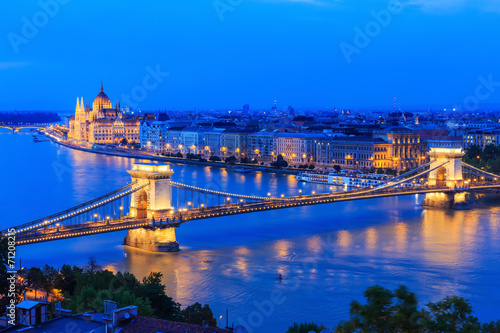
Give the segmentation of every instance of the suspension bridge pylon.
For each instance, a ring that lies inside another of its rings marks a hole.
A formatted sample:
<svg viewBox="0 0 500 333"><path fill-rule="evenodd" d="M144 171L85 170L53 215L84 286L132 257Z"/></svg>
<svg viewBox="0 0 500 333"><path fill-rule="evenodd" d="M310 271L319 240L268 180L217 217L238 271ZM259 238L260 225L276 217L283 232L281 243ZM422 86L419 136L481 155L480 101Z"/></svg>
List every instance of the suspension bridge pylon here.
<svg viewBox="0 0 500 333"><path fill-rule="evenodd" d="M461 148L431 148L428 154L431 159L430 169L434 169L434 170L429 173L428 184L431 186L446 186L450 188L463 185L462 160L464 153ZM438 165L443 165L436 169L435 169Z"/></svg>
<svg viewBox="0 0 500 333"><path fill-rule="evenodd" d="M170 178L174 172L170 169L170 165L153 164L143 163L134 163L131 170L127 170L133 181L137 181L137 185L150 184L138 192L134 192L131 196L130 211L131 216L139 219L144 218L152 219L154 217L158 219L167 214L172 210L172 191L170 183Z"/></svg>
<svg viewBox="0 0 500 333"><path fill-rule="evenodd" d="M429 176L428 177L428 185L446 187L452 190L460 187L464 185L462 166L462 158L464 155L462 148L431 148L428 154L431 159ZM453 209L464 209L468 208L466 200L466 194L462 192L456 193L452 191L445 191L434 193L428 193L422 203L423 206Z"/></svg>
<svg viewBox="0 0 500 333"><path fill-rule="evenodd" d="M140 185L149 184L139 191L132 193L131 198L129 216L136 219L144 219L148 221L148 226L135 229L129 229L125 238L124 243L126 245L156 252L172 252L179 251L179 244L176 240L175 229L177 225L165 224L159 224L154 221L166 220L172 217L173 212L172 201L172 191L170 181L173 171L168 164L133 163L132 170L128 170L133 182L136 181Z"/></svg>

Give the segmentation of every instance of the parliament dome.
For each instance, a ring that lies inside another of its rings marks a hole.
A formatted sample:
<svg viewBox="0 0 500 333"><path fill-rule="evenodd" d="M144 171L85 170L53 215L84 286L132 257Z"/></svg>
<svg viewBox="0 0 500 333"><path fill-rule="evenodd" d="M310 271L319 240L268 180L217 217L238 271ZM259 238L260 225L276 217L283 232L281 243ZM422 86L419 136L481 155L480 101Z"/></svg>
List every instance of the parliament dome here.
<svg viewBox="0 0 500 333"><path fill-rule="evenodd" d="M111 109L112 105L108 96L104 93L103 89L103 85L101 82L101 89L100 91L94 100L93 105L93 109Z"/></svg>

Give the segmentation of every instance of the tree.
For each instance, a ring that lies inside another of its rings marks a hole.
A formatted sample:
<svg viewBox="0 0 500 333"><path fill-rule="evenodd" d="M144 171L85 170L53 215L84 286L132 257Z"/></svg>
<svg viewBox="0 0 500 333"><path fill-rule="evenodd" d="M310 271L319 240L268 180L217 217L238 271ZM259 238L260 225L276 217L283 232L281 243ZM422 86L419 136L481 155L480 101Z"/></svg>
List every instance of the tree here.
<svg viewBox="0 0 500 333"><path fill-rule="evenodd" d="M45 291L46 293L50 293L54 287L54 283L56 278L58 274L58 271L53 267L46 264L43 268L42 271L43 276L42 281L42 287Z"/></svg>
<svg viewBox="0 0 500 333"><path fill-rule="evenodd" d="M120 141L121 145L126 146L128 144L128 140L125 138L124 138Z"/></svg>
<svg viewBox="0 0 500 333"><path fill-rule="evenodd" d="M474 163L478 163L481 159L483 152L480 146L476 145L472 145L468 147L466 155L469 159L470 160L476 162Z"/></svg>
<svg viewBox="0 0 500 333"><path fill-rule="evenodd" d="M182 315L184 322L199 325L207 325L211 327L217 327L217 319L213 317L213 313L209 306L207 305L202 306L200 303L197 302L192 305L185 308L187 309L182 310Z"/></svg>
<svg viewBox="0 0 500 333"><path fill-rule="evenodd" d="M235 164L237 160L235 156L230 156L225 159L225 163L230 164Z"/></svg>
<svg viewBox="0 0 500 333"><path fill-rule="evenodd" d="M74 293L77 283L77 275L81 275L84 270L76 266L71 267L70 265L64 264L61 268L58 275L56 277L54 283L54 287L70 295Z"/></svg>
<svg viewBox="0 0 500 333"><path fill-rule="evenodd" d="M438 333L443 332L479 332L480 328L480 324L477 318L472 315L473 312L470 303L462 297L452 296L454 297L446 297L442 300L436 303L428 303L427 306L430 311L425 311L424 318L424 324L427 328L429 332L434 332Z"/></svg>
<svg viewBox="0 0 500 333"><path fill-rule="evenodd" d="M301 323L299 324L295 323L285 332L288 333L305 333L314 332L319 333L323 330L324 330L328 329L323 325L324 324L318 325L312 322L310 323L304 322L306 323Z"/></svg>
<svg viewBox="0 0 500 333"><path fill-rule="evenodd" d="M173 301L173 299L165 294L165 286L161 282L163 274L159 272L151 272L148 276L143 278L141 290L140 296L141 295L148 298L154 306L155 315L160 318L172 320L180 320L182 317L180 310L180 304Z"/></svg>
<svg viewBox="0 0 500 333"><path fill-rule="evenodd" d="M312 171L315 167L315 165L311 164L309 166L310 171L311 169Z"/></svg>
<svg viewBox="0 0 500 333"><path fill-rule="evenodd" d="M29 288L34 290L35 292L35 299L37 295L37 290L43 288L44 282L44 275L41 269L37 267L33 267L29 269L28 270L26 274L26 284Z"/></svg>
<svg viewBox="0 0 500 333"><path fill-rule="evenodd" d="M182 158L183 158L183 154L180 152L178 152L175 156L175 157Z"/></svg>
<svg viewBox="0 0 500 333"><path fill-rule="evenodd" d="M288 167L288 162L284 160L283 156L280 154L279 154L276 161L271 163L271 167L272 166L277 168Z"/></svg>
<svg viewBox="0 0 500 333"><path fill-rule="evenodd" d="M88 258L88 264L86 268L88 272L94 273L101 270L101 268L97 263L97 259L93 256L92 256Z"/></svg>
<svg viewBox="0 0 500 333"><path fill-rule="evenodd" d="M341 170L341 166L339 165L334 165L333 168L338 174Z"/></svg>
<svg viewBox="0 0 500 333"><path fill-rule="evenodd" d="M384 170L382 168L378 168L380 169L377 169L376 173L379 174L384 174Z"/></svg>
<svg viewBox="0 0 500 333"><path fill-rule="evenodd" d="M220 160L222 159L217 156L212 156L208 159L213 162L217 162L222 161Z"/></svg>

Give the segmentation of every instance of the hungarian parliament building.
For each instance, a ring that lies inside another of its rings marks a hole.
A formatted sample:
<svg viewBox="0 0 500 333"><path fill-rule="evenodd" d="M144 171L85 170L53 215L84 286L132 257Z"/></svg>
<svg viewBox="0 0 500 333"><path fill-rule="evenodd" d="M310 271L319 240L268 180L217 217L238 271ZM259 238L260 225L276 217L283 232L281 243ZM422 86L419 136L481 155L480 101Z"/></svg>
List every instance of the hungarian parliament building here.
<svg viewBox="0 0 500 333"><path fill-rule="evenodd" d="M74 143L82 145L89 144L113 144L125 142L130 143L140 143L140 121L135 117L127 116L122 114L119 103L113 107L108 96L104 93L102 82L101 84L101 90L94 100L92 106L84 104L82 96L81 100L77 99L75 114L71 116L69 123L69 128L68 139Z"/></svg>

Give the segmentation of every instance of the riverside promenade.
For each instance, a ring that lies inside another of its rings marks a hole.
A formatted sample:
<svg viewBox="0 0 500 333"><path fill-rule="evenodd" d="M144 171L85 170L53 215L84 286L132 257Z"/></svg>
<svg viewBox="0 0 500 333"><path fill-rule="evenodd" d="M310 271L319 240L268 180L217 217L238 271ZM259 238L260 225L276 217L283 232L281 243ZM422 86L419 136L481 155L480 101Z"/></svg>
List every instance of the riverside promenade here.
<svg viewBox="0 0 500 333"><path fill-rule="evenodd" d="M251 171L257 171L290 174L298 174L305 170L295 170L287 168L285 169L277 169L273 167L249 164L227 164L224 162L201 161L185 158L155 155L154 153L136 150L124 151L113 148L106 149L88 148L79 146L71 143L60 138L52 132L46 130L41 132L48 137L54 142L63 146L73 149L91 153L113 156L137 159L144 159L161 162L168 162L190 164L204 166L230 167L235 166L243 167Z"/></svg>

